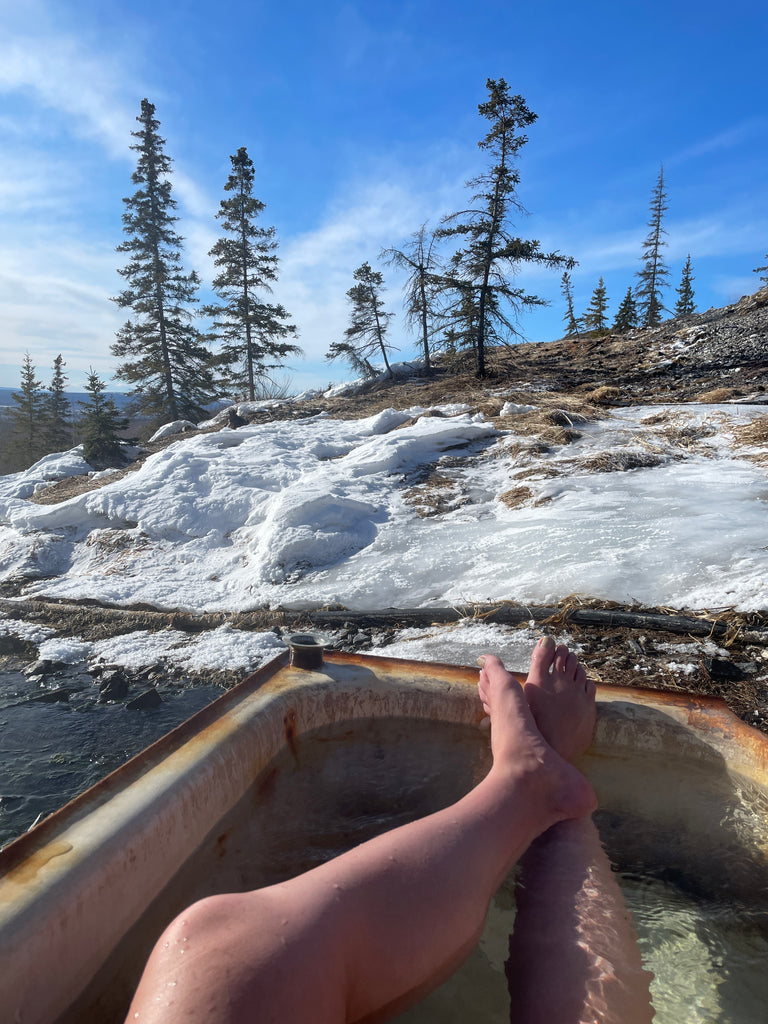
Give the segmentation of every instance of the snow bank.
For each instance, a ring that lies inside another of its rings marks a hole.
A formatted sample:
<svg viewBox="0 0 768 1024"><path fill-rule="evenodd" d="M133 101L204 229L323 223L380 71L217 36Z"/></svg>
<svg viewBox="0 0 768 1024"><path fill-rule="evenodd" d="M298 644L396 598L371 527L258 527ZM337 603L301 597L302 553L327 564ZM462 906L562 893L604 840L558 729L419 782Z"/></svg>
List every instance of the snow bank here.
<svg viewBox="0 0 768 1024"><path fill-rule="evenodd" d="M28 498L43 486L48 486L60 480L73 476L84 475L93 470L83 457L81 445L69 451L49 454L24 471L0 477L0 498Z"/></svg>
<svg viewBox="0 0 768 1024"><path fill-rule="evenodd" d="M181 419L164 424L154 433L150 439L150 443L161 439L168 436L172 436L178 434L188 431L193 431L198 429L197 424L189 420Z"/></svg>
<svg viewBox="0 0 768 1024"><path fill-rule="evenodd" d="M324 392L324 397L328 398L352 396L363 392L372 384L391 379L390 374L381 368L377 368L379 372L371 377L362 377L333 385ZM424 359L416 359L408 362L390 363L393 378L415 376L424 368Z"/></svg>

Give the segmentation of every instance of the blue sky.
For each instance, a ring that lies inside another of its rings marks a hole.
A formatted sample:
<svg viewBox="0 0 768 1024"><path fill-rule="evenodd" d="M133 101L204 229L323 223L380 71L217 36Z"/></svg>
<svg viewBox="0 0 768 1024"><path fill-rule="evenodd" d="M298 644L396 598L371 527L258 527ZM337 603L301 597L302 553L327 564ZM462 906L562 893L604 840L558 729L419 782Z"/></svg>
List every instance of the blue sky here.
<svg viewBox="0 0 768 1024"><path fill-rule="evenodd" d="M284 304L298 325L306 357L290 364L295 389L349 376L344 366L326 364L323 353L345 330L353 270L366 259L376 265L380 248L403 245L413 230L467 204L464 182L486 165L477 145L486 125L477 114L488 77L505 79L539 116L520 157L520 199L530 213L517 219L518 232L579 260L573 276L577 311L583 311L601 274L606 281L611 317L638 269L652 189L663 162L668 196L666 259L671 271L670 307L687 253L693 257L697 308L723 305L757 289L768 244L768 116L764 107L768 11L757 2L546 2L342 2L165 0L104 3L96 0L0 0L0 386L17 386L22 357L27 350L45 381L57 352L64 354L72 390L79 390L89 365L109 380L116 364L108 349L127 314L108 299L120 289L121 198L133 192L131 137L142 96L153 101L172 161L185 264L209 283L213 275L208 251L219 233L215 215L236 148L246 146L256 168L255 193L267 206L261 223L277 227L282 264L274 299ZM523 315L519 329L528 340L550 340L563 334L559 273L522 268L518 282L552 302L550 308ZM402 324L400 280L384 267L387 307L398 314L390 334L405 358L416 351Z"/></svg>

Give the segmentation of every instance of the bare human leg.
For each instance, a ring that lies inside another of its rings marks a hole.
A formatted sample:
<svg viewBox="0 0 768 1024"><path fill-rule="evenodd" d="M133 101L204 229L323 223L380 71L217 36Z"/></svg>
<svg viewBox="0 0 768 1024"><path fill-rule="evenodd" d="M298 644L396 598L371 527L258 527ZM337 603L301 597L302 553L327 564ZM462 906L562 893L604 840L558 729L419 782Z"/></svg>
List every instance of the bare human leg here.
<svg viewBox="0 0 768 1024"><path fill-rule="evenodd" d="M653 1017L649 989L650 974L643 969L632 921L590 815L553 824L524 854L518 896L518 914L510 941L510 956L507 968L510 991L512 1024L577 1024L599 1021L603 1024L647 1024ZM578 727L569 730L561 713L562 701L580 690L595 691L575 656L546 637L536 648L524 692L541 733L560 754L569 759L583 752L591 737L592 727L583 717ZM500 662L487 658L484 674L505 672Z"/></svg>
<svg viewBox="0 0 768 1024"><path fill-rule="evenodd" d="M481 933L490 899L509 869L538 835L561 820L583 817L595 808L594 793L585 778L544 741L518 683L505 672L481 673L481 697L491 717L493 764L489 774L474 790L451 807L376 838L287 883L250 893L213 897L196 904L170 925L153 950L127 1018L142 1024L205 1021L209 1024L249 1022L342 1022L382 1020L411 1003L444 979L469 953ZM564 684L558 697L551 700L548 714L557 734L592 732L594 692Z"/></svg>

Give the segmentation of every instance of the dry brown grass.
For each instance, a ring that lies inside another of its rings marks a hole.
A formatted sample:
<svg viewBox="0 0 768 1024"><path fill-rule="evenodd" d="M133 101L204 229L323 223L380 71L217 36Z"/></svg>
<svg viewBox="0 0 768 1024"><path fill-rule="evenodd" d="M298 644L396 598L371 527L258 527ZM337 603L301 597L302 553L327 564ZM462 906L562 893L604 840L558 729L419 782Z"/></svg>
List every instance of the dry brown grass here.
<svg viewBox="0 0 768 1024"><path fill-rule="evenodd" d="M507 441L498 446L496 453L498 457L502 457L516 459L523 459L532 458L547 454L550 450L549 446L543 442L534 439L529 442Z"/></svg>
<svg viewBox="0 0 768 1024"><path fill-rule="evenodd" d="M469 503L471 499L467 495L463 494L456 480L436 471L431 473L420 483L403 492L403 499L417 514L421 518L431 518L451 511Z"/></svg>
<svg viewBox="0 0 768 1024"><path fill-rule="evenodd" d="M669 423L674 418L667 410L659 413L653 414L644 418L639 422L643 425L650 426L658 425L662 423Z"/></svg>
<svg viewBox="0 0 768 1024"><path fill-rule="evenodd" d="M521 506L532 500L534 496L533 492L530 488L523 486L519 486L506 491L499 494L498 499L500 501L510 508L516 508Z"/></svg>
<svg viewBox="0 0 768 1024"><path fill-rule="evenodd" d="M654 468L664 461L660 455L648 452L628 451L607 451L590 458L580 461L579 466L588 472L597 473L624 472L644 468Z"/></svg>
<svg viewBox="0 0 768 1024"><path fill-rule="evenodd" d="M768 467L768 416L764 415L755 418L751 422L737 426L734 430L734 439L737 446L748 448L761 448L765 450L754 452L739 452L740 457L756 465L763 467Z"/></svg>
<svg viewBox="0 0 768 1024"><path fill-rule="evenodd" d="M521 486L512 488L498 495L498 500L505 504L508 508L517 508L526 505L531 505L537 507L546 504L552 500L549 496L543 496L536 498L534 492L529 488L525 486Z"/></svg>
<svg viewBox="0 0 768 1024"><path fill-rule="evenodd" d="M503 399L491 397L480 402L476 407L476 411L482 413L489 419L493 419L498 417L505 403Z"/></svg>
<svg viewBox="0 0 768 1024"><path fill-rule="evenodd" d="M593 405L604 406L618 404L621 399L621 391L617 386L601 386L587 393L585 396L586 401Z"/></svg>
<svg viewBox="0 0 768 1024"><path fill-rule="evenodd" d="M572 429L553 427L543 431L540 435L540 440L547 445L551 447L556 446L562 446L572 444L582 436L580 432Z"/></svg>
<svg viewBox="0 0 768 1024"><path fill-rule="evenodd" d="M515 480L534 479L544 479L553 478L562 475L563 470L552 464L545 464L543 465L536 465L516 473L514 478Z"/></svg>
<svg viewBox="0 0 768 1024"><path fill-rule="evenodd" d="M689 449L697 446L704 440L713 436L717 433L716 426L708 421L700 424L692 424L678 425L672 424L658 433L670 444L680 448Z"/></svg>
<svg viewBox="0 0 768 1024"><path fill-rule="evenodd" d="M763 415L755 418L748 423L737 426L734 430L734 437L738 444L747 447L759 447L768 446L768 415Z"/></svg>
<svg viewBox="0 0 768 1024"><path fill-rule="evenodd" d="M737 392L732 388L723 387L707 391L691 399L690 401L707 404L719 404L728 402L736 396Z"/></svg>
<svg viewBox="0 0 768 1024"><path fill-rule="evenodd" d="M587 421L581 414L559 409L541 410L520 414L514 418L510 425L511 431L515 434L526 436L536 435L540 442L548 446L564 445L572 443L582 435L574 427Z"/></svg>

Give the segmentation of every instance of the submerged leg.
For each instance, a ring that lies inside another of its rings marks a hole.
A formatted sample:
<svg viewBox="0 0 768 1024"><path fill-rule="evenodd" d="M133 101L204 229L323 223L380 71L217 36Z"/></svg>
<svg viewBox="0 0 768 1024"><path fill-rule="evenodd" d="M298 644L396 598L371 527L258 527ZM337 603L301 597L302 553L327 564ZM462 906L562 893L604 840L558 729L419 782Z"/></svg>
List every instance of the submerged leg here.
<svg viewBox="0 0 768 1024"><path fill-rule="evenodd" d="M182 1021L229 1022L342 1022L382 1020L430 990L462 962L480 936L491 896L514 863L536 837L557 822L586 815L595 808L594 793L585 778L544 741L519 685L508 673L482 673L479 693L491 718L493 765L487 777L464 798L442 811L382 835L288 882L250 893L212 897L193 906L168 927L150 958L127 1019L145 1024ZM549 709L561 735L573 730L579 737L591 731L594 714L594 691L564 683Z"/></svg>
<svg viewBox="0 0 768 1024"><path fill-rule="evenodd" d="M649 989L651 974L643 969L633 924L591 816L557 823L535 841L523 857L517 895L518 909L507 968L511 1002L511 1024L576 1024L598 1021L608 1024L647 1024L653 1017ZM565 757L573 757L584 750L584 736L564 727L559 710L562 686L594 688L573 654L547 641L536 650L524 692L540 730L549 743Z"/></svg>

